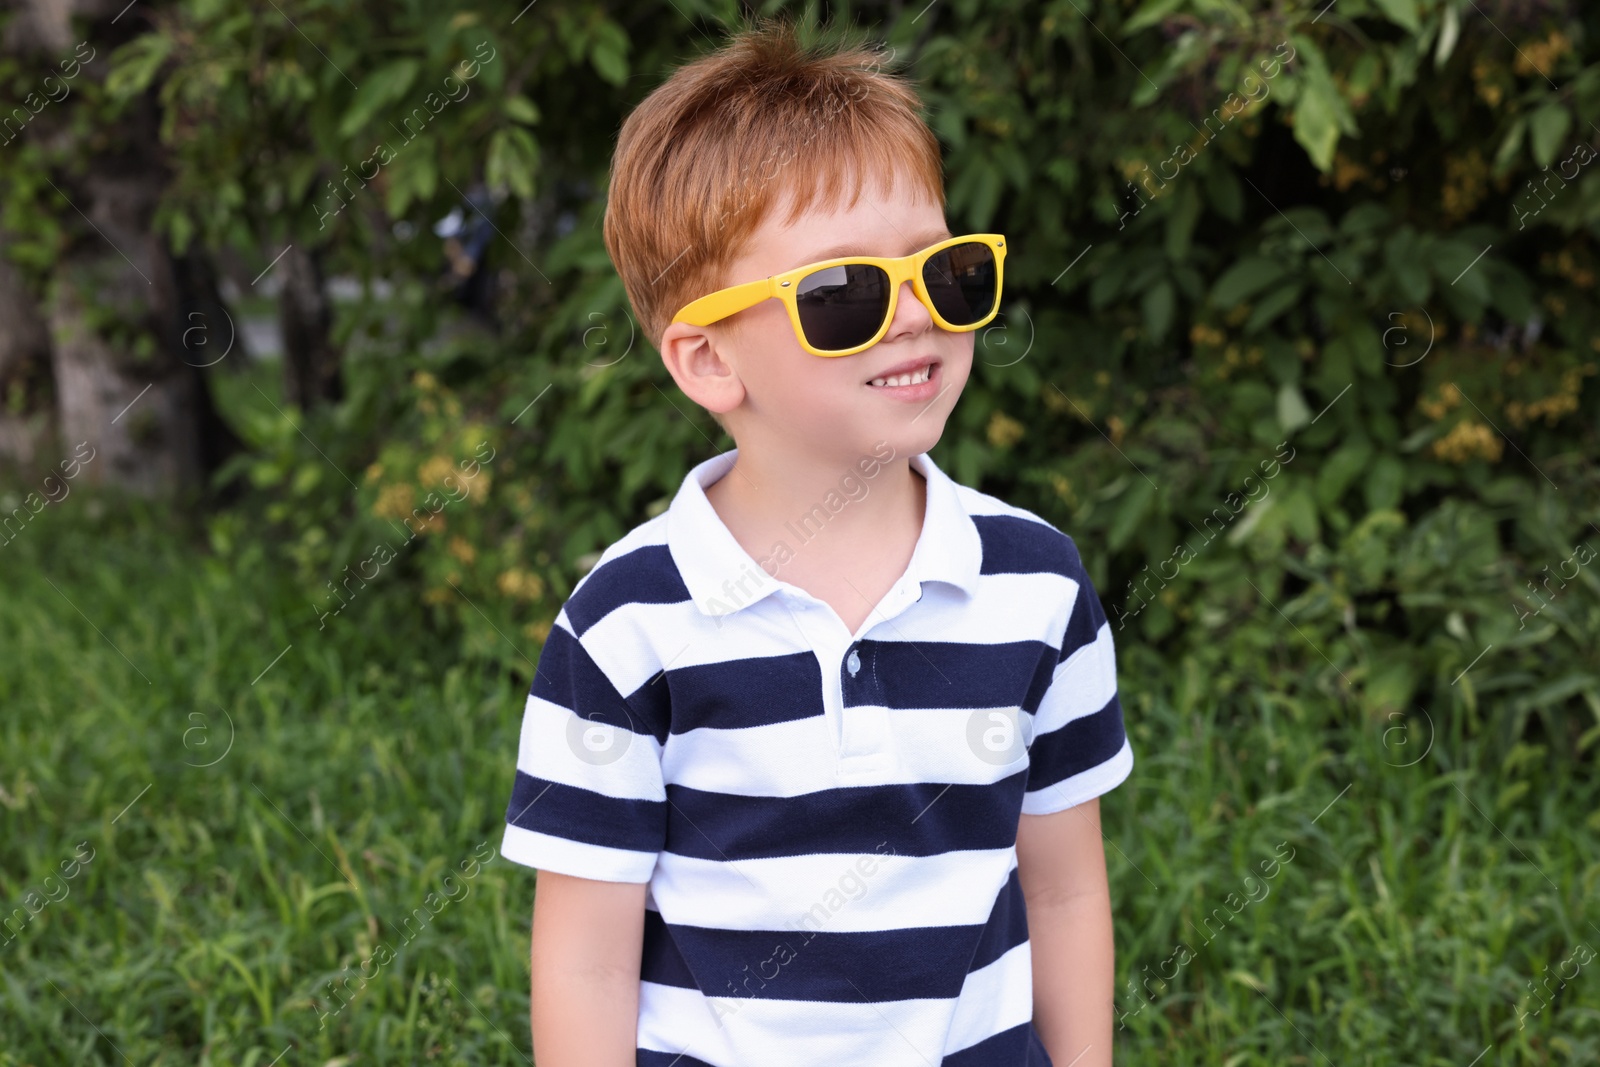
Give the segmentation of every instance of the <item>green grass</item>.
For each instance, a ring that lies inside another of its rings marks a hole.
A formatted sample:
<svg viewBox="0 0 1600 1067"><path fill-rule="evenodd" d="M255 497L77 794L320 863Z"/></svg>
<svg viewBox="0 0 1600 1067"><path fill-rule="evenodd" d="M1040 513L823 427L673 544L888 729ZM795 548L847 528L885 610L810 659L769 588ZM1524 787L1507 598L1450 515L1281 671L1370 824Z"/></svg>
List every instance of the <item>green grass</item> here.
<svg viewBox="0 0 1600 1067"><path fill-rule="evenodd" d="M8 916L86 841L94 856L0 953L0 1064L269 1064L387 1063L524 1064L529 1047L527 938L533 874L496 856L423 923L402 924L484 845L497 849L513 768L528 665L509 648L501 661L470 660L425 622L404 572L377 583L323 631L264 534L253 528L222 553L162 507L117 505L81 491L49 507L0 552L0 905ZM1219 703L1194 671L1147 669L1125 649L1121 686L1137 761L1133 778L1102 800L1117 930L1119 1064L1478 1066L1600 1062L1600 963L1583 964L1545 1008L1528 990L1584 945L1599 950L1600 817L1596 780L1529 743L1510 748L1455 722L1416 723L1405 746L1395 724L1342 721L1334 708L1257 691L1249 706ZM334 1014L327 984L344 972L354 997ZM1321 661L1290 633L1281 652L1312 667ZM361 967L383 943L396 953L389 963ZM1142 998L1128 991L1132 978L1151 979Z"/></svg>

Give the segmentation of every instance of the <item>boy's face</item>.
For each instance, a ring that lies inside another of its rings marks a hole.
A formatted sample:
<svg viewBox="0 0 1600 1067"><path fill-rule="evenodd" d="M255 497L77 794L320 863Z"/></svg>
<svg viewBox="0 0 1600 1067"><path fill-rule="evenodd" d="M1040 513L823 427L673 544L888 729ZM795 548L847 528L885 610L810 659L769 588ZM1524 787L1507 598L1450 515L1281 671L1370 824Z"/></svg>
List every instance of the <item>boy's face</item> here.
<svg viewBox="0 0 1600 1067"><path fill-rule="evenodd" d="M722 367L719 375L674 375L694 400L723 411L729 430L741 446L786 451L798 448L812 456L832 456L847 466L884 440L902 457L926 451L936 443L971 370L976 332L952 333L938 327L907 281L900 286L896 309L884 339L867 350L844 357L819 357L805 350L796 338L783 301L771 298L707 328L671 326L685 335L699 335L718 359L703 351L684 360L691 367ZM781 226L788 205L776 204L723 279L727 285L756 280L815 261L847 255L903 256L951 235L938 205L915 196L909 177L900 176L892 192L881 187L865 188L854 207L807 211L790 227ZM909 386L876 386L869 383L908 364L932 364L928 382ZM704 397L692 388L710 382Z"/></svg>

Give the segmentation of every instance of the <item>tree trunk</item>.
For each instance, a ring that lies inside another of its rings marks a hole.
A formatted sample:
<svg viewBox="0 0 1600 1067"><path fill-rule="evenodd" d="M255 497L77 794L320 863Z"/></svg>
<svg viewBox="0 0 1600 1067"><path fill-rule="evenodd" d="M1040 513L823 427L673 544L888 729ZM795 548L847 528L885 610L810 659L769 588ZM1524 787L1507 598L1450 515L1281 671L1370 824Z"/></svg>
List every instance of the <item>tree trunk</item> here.
<svg viewBox="0 0 1600 1067"><path fill-rule="evenodd" d="M53 432L50 368L50 338L34 297L6 255L7 235L0 229L0 465L25 467L34 465Z"/></svg>
<svg viewBox="0 0 1600 1067"><path fill-rule="evenodd" d="M341 353L331 339L332 311L326 292L318 253L291 245L273 269L282 272L282 285L279 297L279 314L282 337L286 397L303 410L310 410L325 402L338 403L344 396L341 369Z"/></svg>
<svg viewBox="0 0 1600 1067"><path fill-rule="evenodd" d="M92 445L96 459L82 468L85 480L152 497L204 491L209 474L242 445L216 413L202 368L224 350L230 331L210 266L197 253L177 258L153 227L155 211L168 179L159 138L160 112L155 89L131 104L116 126L92 130L93 141L74 145L76 97L69 97L28 123L24 136L64 147L75 165L48 176L53 187L38 194L41 204L58 215L71 237L51 272L44 301L61 448ZM103 56L138 32L139 11L116 23L128 8L89 0L32 0L6 45L43 70L60 60L71 13L85 18L85 35L98 50L82 64L78 77L103 81L110 67Z"/></svg>

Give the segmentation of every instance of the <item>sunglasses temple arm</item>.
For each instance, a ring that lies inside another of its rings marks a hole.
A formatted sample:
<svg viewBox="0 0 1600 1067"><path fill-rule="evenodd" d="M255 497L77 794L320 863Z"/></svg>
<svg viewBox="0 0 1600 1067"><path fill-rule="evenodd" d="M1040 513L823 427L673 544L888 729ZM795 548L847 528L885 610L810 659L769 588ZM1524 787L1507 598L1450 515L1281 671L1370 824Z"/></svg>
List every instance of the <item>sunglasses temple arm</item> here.
<svg viewBox="0 0 1600 1067"><path fill-rule="evenodd" d="M776 294L776 288L771 277L726 288L698 299L685 306L673 320L699 326L709 325L754 305Z"/></svg>

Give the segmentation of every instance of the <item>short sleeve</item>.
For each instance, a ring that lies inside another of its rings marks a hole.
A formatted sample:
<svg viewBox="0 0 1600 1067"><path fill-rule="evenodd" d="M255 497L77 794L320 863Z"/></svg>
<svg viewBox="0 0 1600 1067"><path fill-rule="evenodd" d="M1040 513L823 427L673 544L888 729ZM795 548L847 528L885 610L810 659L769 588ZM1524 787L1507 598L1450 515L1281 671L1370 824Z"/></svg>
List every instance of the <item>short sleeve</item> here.
<svg viewBox="0 0 1600 1067"><path fill-rule="evenodd" d="M1125 731L1117 687L1114 643L1110 626L1094 587L1083 567L1074 545L1066 569L1076 588L1053 674L1034 716L1027 783L1022 806L1023 814L1047 814L1078 805L1111 790L1130 775L1134 756Z"/></svg>
<svg viewBox="0 0 1600 1067"><path fill-rule="evenodd" d="M514 784L507 813L501 854L516 863L580 877L616 882L648 882L665 841L667 805L660 762L665 730L642 697L627 698L616 683L617 665L609 673L574 632L565 608L551 627L524 707ZM626 656L628 651L609 649L613 655Z"/></svg>

